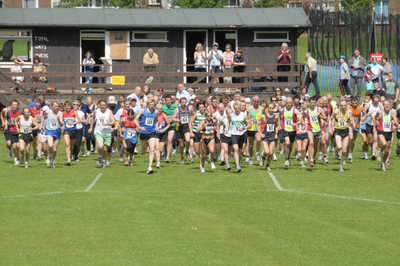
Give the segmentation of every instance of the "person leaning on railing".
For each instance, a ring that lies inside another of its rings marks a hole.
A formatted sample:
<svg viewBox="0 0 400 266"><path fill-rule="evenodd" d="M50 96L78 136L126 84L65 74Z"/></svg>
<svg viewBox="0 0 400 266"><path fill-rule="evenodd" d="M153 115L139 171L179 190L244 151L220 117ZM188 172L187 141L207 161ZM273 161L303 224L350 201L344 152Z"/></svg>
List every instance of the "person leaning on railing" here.
<svg viewBox="0 0 400 266"><path fill-rule="evenodd" d="M236 73L241 73L245 71L246 66L247 62L246 60L243 56L243 54L242 50L238 49L234 57L233 62L233 72ZM234 78L233 79L233 83L242 83L244 82L244 78L242 77L236 77Z"/></svg>
<svg viewBox="0 0 400 266"><path fill-rule="evenodd" d="M144 56L143 59L144 71L147 72L155 72L156 68L159 63L158 55L150 48ZM146 84L150 84L152 82L153 78L152 76L149 76L145 82Z"/></svg>
<svg viewBox="0 0 400 266"><path fill-rule="evenodd" d="M195 72L206 72L207 59L206 54L201 43L197 43L195 48L194 57L194 66ZM204 78L199 82L203 83L205 82L205 78ZM197 78L196 79L197 81Z"/></svg>
<svg viewBox="0 0 400 266"><path fill-rule="evenodd" d="M38 56L35 56L33 66L33 72L36 73L46 73L47 71L47 70L44 64L43 64ZM37 77L32 77L33 82L36 83L40 82L43 83L47 83L48 81L46 77L44 76L35 76ZM36 92L36 87L33 88L33 92Z"/></svg>
<svg viewBox="0 0 400 266"><path fill-rule="evenodd" d="M231 49L232 49L230 44L226 44L225 48L225 52L223 53L224 61L223 59L224 71L226 73L232 73L233 71L232 67L235 54ZM223 77L224 83L232 83L232 77Z"/></svg>

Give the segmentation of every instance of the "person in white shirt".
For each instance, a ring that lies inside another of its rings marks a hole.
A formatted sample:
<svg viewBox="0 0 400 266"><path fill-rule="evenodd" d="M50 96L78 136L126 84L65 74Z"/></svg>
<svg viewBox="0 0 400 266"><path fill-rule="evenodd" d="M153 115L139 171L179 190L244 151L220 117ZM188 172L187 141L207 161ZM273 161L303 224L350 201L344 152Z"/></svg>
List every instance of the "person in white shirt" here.
<svg viewBox="0 0 400 266"><path fill-rule="evenodd" d="M176 97L179 101L181 98L185 98L187 99L187 103L188 105L191 99L191 96L188 91L186 91L184 86L181 82L179 85L178 83L178 90L176 94Z"/></svg>

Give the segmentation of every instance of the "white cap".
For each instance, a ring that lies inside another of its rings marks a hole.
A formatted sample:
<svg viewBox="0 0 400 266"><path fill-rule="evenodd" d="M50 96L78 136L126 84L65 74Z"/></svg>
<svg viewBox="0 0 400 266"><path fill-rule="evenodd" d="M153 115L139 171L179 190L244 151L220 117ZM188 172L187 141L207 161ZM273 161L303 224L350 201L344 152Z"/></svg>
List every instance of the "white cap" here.
<svg viewBox="0 0 400 266"><path fill-rule="evenodd" d="M109 96L108 101L109 104L116 104L116 100L114 96Z"/></svg>

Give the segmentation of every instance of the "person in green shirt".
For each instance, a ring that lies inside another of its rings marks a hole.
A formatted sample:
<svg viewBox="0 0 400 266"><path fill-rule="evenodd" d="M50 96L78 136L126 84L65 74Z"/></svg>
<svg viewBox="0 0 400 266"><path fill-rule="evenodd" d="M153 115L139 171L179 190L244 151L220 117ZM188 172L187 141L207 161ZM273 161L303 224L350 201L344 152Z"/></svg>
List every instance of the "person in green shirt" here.
<svg viewBox="0 0 400 266"><path fill-rule="evenodd" d="M175 132L176 124L175 122L172 122L172 117L176 108L179 106L177 105L172 103L172 99L170 95L166 95L168 96L165 96L165 103L162 108L162 112L165 113L166 120L168 120L170 124L170 126L167 131L167 149L166 164L170 162L169 156L170 157Z"/></svg>

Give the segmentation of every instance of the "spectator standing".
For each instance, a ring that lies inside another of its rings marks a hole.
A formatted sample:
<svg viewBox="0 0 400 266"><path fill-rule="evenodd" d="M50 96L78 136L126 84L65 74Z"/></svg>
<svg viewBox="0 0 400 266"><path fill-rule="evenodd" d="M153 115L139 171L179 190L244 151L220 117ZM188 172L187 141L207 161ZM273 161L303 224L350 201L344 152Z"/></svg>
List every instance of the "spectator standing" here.
<svg viewBox="0 0 400 266"><path fill-rule="evenodd" d="M306 53L307 65L308 71L306 77L305 85L308 90L311 83L312 83L314 87L317 98L321 97L320 96L320 92L317 79L317 61L313 58L312 58L310 53Z"/></svg>
<svg viewBox="0 0 400 266"><path fill-rule="evenodd" d="M143 59L144 71L147 72L155 72L156 68L159 63L158 55L150 48L144 56ZM146 84L150 84L153 80L153 76L151 76L147 78L145 82Z"/></svg>
<svg viewBox="0 0 400 266"><path fill-rule="evenodd" d="M353 97L357 86L357 90L356 97L361 99L362 81L363 77L364 79L364 69L366 65L366 61L365 58L360 55L360 52L357 48L354 52L354 57L350 58L348 63L350 67L350 93Z"/></svg>
<svg viewBox="0 0 400 266"><path fill-rule="evenodd" d="M288 48L288 44L287 43L283 43L281 46L281 49L278 51L277 56L278 64L277 68L278 72L289 72L290 70L290 62L293 56ZM281 76L277 78L279 82L288 82L288 77L286 76Z"/></svg>
<svg viewBox="0 0 400 266"><path fill-rule="evenodd" d="M339 59L340 65L340 80L339 84L342 96L347 96L345 97L349 98L351 97L350 92L349 85L348 87L349 75L349 69L347 64L345 60L345 56L343 55L341 55Z"/></svg>
<svg viewBox="0 0 400 266"><path fill-rule="evenodd" d="M188 104L189 104L191 97L188 91L187 92L183 84L181 83L179 84L178 85L178 90L176 94L176 98L180 101L181 98L186 98L187 105Z"/></svg>
<svg viewBox="0 0 400 266"><path fill-rule="evenodd" d="M396 108L396 102L398 101L399 97L399 87L398 83L394 80L394 77L393 72L390 72L389 71L387 80L383 82L383 89L385 90L386 94L388 100L393 100L393 108Z"/></svg>
<svg viewBox="0 0 400 266"><path fill-rule="evenodd" d="M240 73L244 72L246 67L247 62L245 58L244 59L242 50L238 49L235 56L233 60L233 72ZM242 83L244 82L244 78L242 77L236 77L233 79L234 83Z"/></svg>
<svg viewBox="0 0 400 266"><path fill-rule="evenodd" d="M214 43L213 46L213 48L209 53L207 58L210 62L210 70L215 73L222 73L222 68L221 68L223 61L223 55L222 51L217 48L219 47L218 43ZM219 78L214 78L214 83L219 83Z"/></svg>
<svg viewBox="0 0 400 266"><path fill-rule="evenodd" d="M373 76L374 76L371 70L371 66L367 66L366 69L365 73L364 78L366 85L366 89L367 91L371 91L374 90L373 82L372 79L373 81Z"/></svg>
<svg viewBox="0 0 400 266"><path fill-rule="evenodd" d="M388 58L385 56L383 56L382 59L382 67L383 65L382 74L382 83L384 83L388 78L390 72L392 72L392 65L388 62Z"/></svg>
<svg viewBox="0 0 400 266"><path fill-rule="evenodd" d="M95 64L95 62L90 51L88 51L85 53L85 57L83 60L82 64L84 67L84 73L93 73L93 69ZM88 84L92 84L93 82L93 78L92 76L89 76L85 77L85 83ZM92 93L92 88L88 87L82 90L85 90L85 93Z"/></svg>
<svg viewBox="0 0 400 266"><path fill-rule="evenodd" d="M206 72L206 67L207 63L206 58L207 60L206 54L201 43L197 43L195 49L194 56L195 68L195 72ZM200 81L203 83L205 82L205 78L204 78Z"/></svg>
<svg viewBox="0 0 400 266"><path fill-rule="evenodd" d="M225 48L225 52L223 53L223 57L224 73L233 73L233 67L232 69L235 53L231 50L231 46L230 44L226 44ZM232 77L224 77L224 83L232 83Z"/></svg>
<svg viewBox="0 0 400 266"><path fill-rule="evenodd" d="M188 90L190 97L191 100L196 98L196 95L194 93L194 89L192 88L188 88Z"/></svg>
<svg viewBox="0 0 400 266"><path fill-rule="evenodd" d="M375 57L373 57L371 63L366 66L371 66L371 71L373 75L372 80L373 83L375 83L379 82L379 78L381 75L383 70L383 66L377 63L377 58Z"/></svg>

